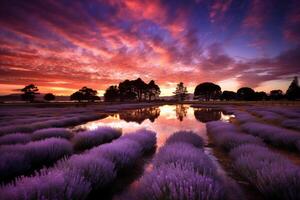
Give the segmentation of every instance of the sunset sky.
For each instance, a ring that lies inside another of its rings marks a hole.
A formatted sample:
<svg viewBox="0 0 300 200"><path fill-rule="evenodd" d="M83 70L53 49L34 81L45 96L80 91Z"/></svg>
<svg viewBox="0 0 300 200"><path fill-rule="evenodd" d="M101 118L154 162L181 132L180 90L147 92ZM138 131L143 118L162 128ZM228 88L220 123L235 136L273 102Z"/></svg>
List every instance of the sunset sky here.
<svg viewBox="0 0 300 200"><path fill-rule="evenodd" d="M205 81L210 81L219 84L223 90L232 90L236 91L239 87L246 86L252 87L259 91L264 90L268 92L272 89L281 89L285 92L293 77L300 75L300 0L134 0L0 0L0 95L14 93L25 85L32 83L36 84L42 93L51 92L57 95L69 95L83 86L91 87L98 90L100 95L110 85L114 85L126 79L135 79L139 77L148 82L152 79L158 83L162 91L162 95L171 95L179 81L183 81L188 87L188 91L193 92L196 85Z"/></svg>

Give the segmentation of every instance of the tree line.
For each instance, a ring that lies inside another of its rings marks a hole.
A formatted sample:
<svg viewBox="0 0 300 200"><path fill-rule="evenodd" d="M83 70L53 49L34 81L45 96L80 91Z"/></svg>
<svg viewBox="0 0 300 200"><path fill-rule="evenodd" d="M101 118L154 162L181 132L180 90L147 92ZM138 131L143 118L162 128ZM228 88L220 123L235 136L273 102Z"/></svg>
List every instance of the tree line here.
<svg viewBox="0 0 300 200"><path fill-rule="evenodd" d="M218 85L211 82L207 82L201 83L195 87L194 94L194 99L199 100L205 101L216 100L224 100L228 101L231 100L250 101L273 100L281 100L285 99L292 100L296 100L300 99L300 89L297 76L294 78L290 85L285 94L284 94L282 90L272 90L269 95L263 91L258 92L253 89L249 87L245 87L239 88L236 92L232 91L228 91L226 90L222 92L221 87ZM187 89L181 81L177 86L174 93L177 100L181 101L185 100L188 95Z"/></svg>
<svg viewBox="0 0 300 200"><path fill-rule="evenodd" d="M300 89L297 76L294 78L285 94L282 90L273 90L268 94L262 91L258 92L249 87L245 87L239 88L236 92L232 91L222 91L220 86L211 82L206 82L198 84L195 88L194 93L194 99L197 100L207 101L214 100L223 100L227 101L232 100L250 101L271 100L280 100L284 99L293 100L300 100ZM148 83L145 82L140 78L133 80L126 80L116 85L112 85L107 88L104 94L104 101L109 102L140 101L150 101L157 100L161 92L159 87L153 79ZM97 90L92 89L85 86L75 92L70 96L70 100L82 102L82 101L93 102L97 100L101 100L98 94ZM19 90L23 93L21 95L22 100L26 101L33 102L39 90L34 84L30 84ZM177 101L184 101L188 95L187 87L181 81L177 86L174 92L174 96ZM44 100L49 101L55 100L55 95L51 93L44 94Z"/></svg>

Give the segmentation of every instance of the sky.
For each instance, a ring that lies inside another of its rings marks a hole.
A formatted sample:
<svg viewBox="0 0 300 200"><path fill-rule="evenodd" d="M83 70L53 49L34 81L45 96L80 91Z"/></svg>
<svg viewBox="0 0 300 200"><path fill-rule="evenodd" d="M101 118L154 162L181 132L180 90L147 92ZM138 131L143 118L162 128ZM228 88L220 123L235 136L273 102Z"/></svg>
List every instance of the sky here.
<svg viewBox="0 0 300 200"><path fill-rule="evenodd" d="M0 95L15 93L26 85L32 83L38 86L42 93L51 92L57 95L69 95L84 86L90 87L97 90L101 96L109 85L115 85L126 79L135 79L139 77L148 82L153 79L160 87L162 96L171 95L175 88L177 83L182 82L188 87L188 91L193 93L196 85L202 82L213 82L220 85L223 90L236 90L241 87L251 87L258 91L264 91L268 92L273 89L281 89L285 92L294 76L300 76L300 0L84 0L0 0Z"/></svg>

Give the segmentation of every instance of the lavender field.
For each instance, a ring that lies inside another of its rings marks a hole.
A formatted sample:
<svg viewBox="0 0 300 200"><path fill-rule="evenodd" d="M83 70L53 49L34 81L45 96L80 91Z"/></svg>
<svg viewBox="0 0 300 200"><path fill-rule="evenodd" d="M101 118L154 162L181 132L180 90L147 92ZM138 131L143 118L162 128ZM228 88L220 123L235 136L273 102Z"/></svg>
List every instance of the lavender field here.
<svg viewBox="0 0 300 200"><path fill-rule="evenodd" d="M142 103L144 104L100 105L57 107L36 107L30 106L0 107L0 199L6 200L61 199L70 199L158 200L221 200L256 199L295 200L300 199L300 108L296 106L226 105L190 105L186 104L164 105L153 103Z"/></svg>

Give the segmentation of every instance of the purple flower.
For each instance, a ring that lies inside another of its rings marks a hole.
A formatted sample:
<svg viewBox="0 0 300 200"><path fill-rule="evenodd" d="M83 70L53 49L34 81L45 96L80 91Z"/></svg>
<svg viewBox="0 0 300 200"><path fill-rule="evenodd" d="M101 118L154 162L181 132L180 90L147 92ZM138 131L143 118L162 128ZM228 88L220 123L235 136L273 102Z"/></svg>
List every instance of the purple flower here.
<svg viewBox="0 0 300 200"><path fill-rule="evenodd" d="M202 148L204 145L204 143L201 137L195 133L191 131L178 131L173 134L166 140L166 144L170 144L178 142L182 142L190 144L196 146L194 147Z"/></svg>
<svg viewBox="0 0 300 200"><path fill-rule="evenodd" d="M169 164L169 165L173 164L176 166L185 166L187 162L191 168L193 169L189 169L195 171L199 173L200 174L210 176L215 176L216 174L216 168L212 162L209 158L203 151L203 150L196 148L190 144L178 142L179 143L175 143L168 145L163 146L159 151L155 157L153 161L154 168L158 168L163 165Z"/></svg>
<svg viewBox="0 0 300 200"><path fill-rule="evenodd" d="M296 118L298 119L287 119L283 121L282 120L281 126L288 128L294 129L300 131L300 118Z"/></svg>
<svg viewBox="0 0 300 200"><path fill-rule="evenodd" d="M81 176L72 172L72 171L68 172L60 170L46 170L41 173L31 177L22 177L17 180L15 184L10 184L6 186L0 187L1 199L6 200L16 200L41 199L56 199L77 200L86 199L86 198L90 191L90 184Z"/></svg>
<svg viewBox="0 0 300 200"><path fill-rule="evenodd" d="M99 147L92 149L91 152L103 157L106 158L114 163L118 171L122 169L128 168L134 165L137 161L142 155L142 149L141 145L137 142L129 139L122 139L121 137L121 139L114 141L111 143L102 145Z"/></svg>
<svg viewBox="0 0 300 200"><path fill-rule="evenodd" d="M21 144L28 143L31 139L30 135L29 134L19 133L15 133L13 134L5 135L0 137L0 145L9 144Z"/></svg>
<svg viewBox="0 0 300 200"><path fill-rule="evenodd" d="M78 155L74 155L70 157L71 158L59 162L56 166L58 169L62 169L65 171L73 171L74 173L79 175L85 178L91 185L93 189L103 188L109 185L116 177L115 165L109 160L99 156L92 153L85 153L87 154Z"/></svg>
<svg viewBox="0 0 300 200"><path fill-rule="evenodd" d="M209 199L211 200L224 199L224 191L222 187L219 182L210 177L204 176L185 168L179 168L178 166L170 165L165 165L143 176L140 180L138 184L139 186L136 195L136 199L154 200L173 199L171 200L190 199L195 199L204 200Z"/></svg>
<svg viewBox="0 0 300 200"><path fill-rule="evenodd" d="M155 132L144 129L140 129L140 130L135 131L137 132L129 133L127 134L122 137L123 138L131 139L137 142L141 145L143 153L144 152L148 152L155 148L156 144L156 134Z"/></svg>
<svg viewBox="0 0 300 200"><path fill-rule="evenodd" d="M95 130L86 131L77 133L74 137L73 141L74 143L74 148L77 150L83 150L88 149L101 144L109 142L121 136L121 132L120 130L109 127L100 127Z"/></svg>
<svg viewBox="0 0 300 200"><path fill-rule="evenodd" d="M1 163L5 162L6 163L0 166L0 175L6 177L8 173L10 178L23 174L30 170L34 169L39 168L44 165L48 165L68 155L72 154L72 146L70 142L64 139L54 138L50 138L44 140L32 142L25 144L8 145L4 145L0 147L0 155L6 155L1 158ZM12 158L9 161L8 155Z"/></svg>
<svg viewBox="0 0 300 200"><path fill-rule="evenodd" d="M247 144L249 145L242 145L238 147L231 151L230 156L234 159L233 165L237 172L238 172L246 179L251 183L268 199L299 199L300 193L300 173L299 168L292 163L287 159L280 155L269 150L268 148L255 145Z"/></svg>
<svg viewBox="0 0 300 200"><path fill-rule="evenodd" d="M48 128L46 129L41 129L36 131L32 133L32 140L40 140L53 137L61 138L70 139L72 136L71 132L67 129L63 128Z"/></svg>
<svg viewBox="0 0 300 200"><path fill-rule="evenodd" d="M300 139L300 134L296 132L286 129L281 128L274 126L271 125L254 122L249 122L242 125L241 128L248 133L252 135L257 136L261 138L265 141L275 146L278 146L291 149L297 149L297 143Z"/></svg>
<svg viewBox="0 0 300 200"><path fill-rule="evenodd" d="M249 135L244 134L237 130L237 128L232 124L224 122L217 122L211 123L211 122L206 124L208 132L213 138L217 146L222 147L225 151L229 151L234 148L240 145L247 144L256 144L263 145L263 143L261 139L260 138Z"/></svg>

